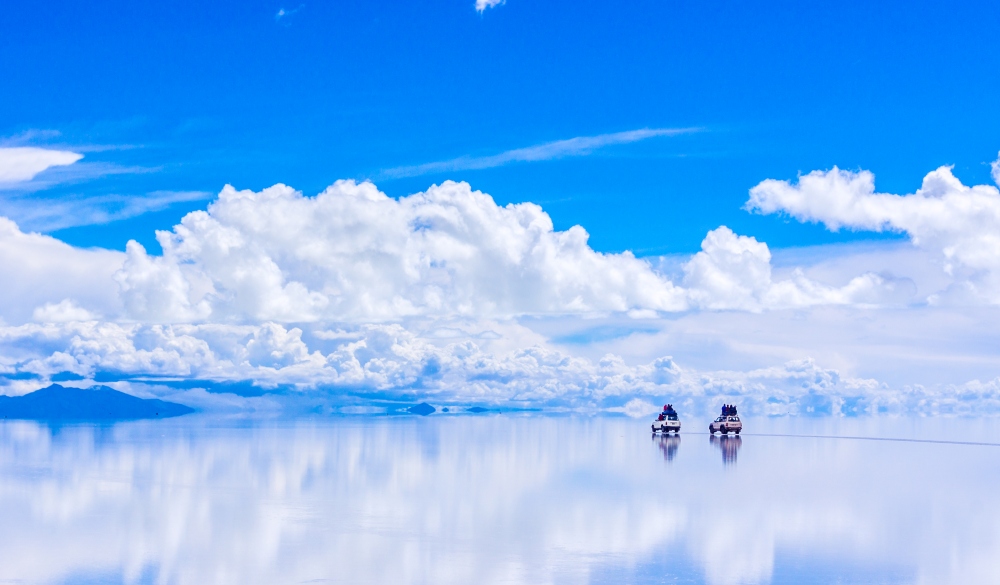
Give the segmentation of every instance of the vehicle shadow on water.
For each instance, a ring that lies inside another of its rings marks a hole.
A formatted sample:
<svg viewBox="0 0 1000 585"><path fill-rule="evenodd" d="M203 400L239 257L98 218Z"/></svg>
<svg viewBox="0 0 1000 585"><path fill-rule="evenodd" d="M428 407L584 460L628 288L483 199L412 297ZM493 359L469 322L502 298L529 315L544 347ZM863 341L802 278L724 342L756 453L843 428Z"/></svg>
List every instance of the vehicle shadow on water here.
<svg viewBox="0 0 1000 585"><path fill-rule="evenodd" d="M734 436L726 435L719 437L713 434L710 437L710 443L720 449L722 453L722 458L725 465L736 465L738 453L742 445L742 438L737 435Z"/></svg>

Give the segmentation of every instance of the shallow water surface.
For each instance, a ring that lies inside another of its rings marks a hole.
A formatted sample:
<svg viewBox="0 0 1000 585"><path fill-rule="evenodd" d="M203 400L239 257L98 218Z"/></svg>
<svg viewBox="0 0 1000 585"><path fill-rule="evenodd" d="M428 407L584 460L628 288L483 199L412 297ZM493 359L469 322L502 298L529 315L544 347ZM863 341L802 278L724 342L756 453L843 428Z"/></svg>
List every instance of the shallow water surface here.
<svg viewBox="0 0 1000 585"><path fill-rule="evenodd" d="M0 422L0 583L260 583L706 583L714 585L749 583L999 583L1000 535L1000 421L988 419L750 419L743 437L709 437L699 420L687 420L681 437L650 437L648 421L614 418L491 415L472 416L356 417L285 422L234 423L197 417L96 426L50 426L26 422Z"/></svg>

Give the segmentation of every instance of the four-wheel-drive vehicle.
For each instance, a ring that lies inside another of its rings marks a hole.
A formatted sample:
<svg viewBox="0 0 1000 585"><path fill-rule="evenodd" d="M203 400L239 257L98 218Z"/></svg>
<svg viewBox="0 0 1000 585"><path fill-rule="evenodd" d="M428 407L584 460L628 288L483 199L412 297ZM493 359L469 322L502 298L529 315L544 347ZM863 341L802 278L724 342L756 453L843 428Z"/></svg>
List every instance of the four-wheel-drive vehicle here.
<svg viewBox="0 0 1000 585"><path fill-rule="evenodd" d="M725 434L732 432L738 435L742 429L742 423L738 415L723 415L719 417L709 425L709 430L711 434L718 432Z"/></svg>
<svg viewBox="0 0 1000 585"><path fill-rule="evenodd" d="M672 405L666 405L664 409L652 423L652 433L659 431L662 433L674 432L679 434L681 427L681 423L679 420L677 412L673 409Z"/></svg>

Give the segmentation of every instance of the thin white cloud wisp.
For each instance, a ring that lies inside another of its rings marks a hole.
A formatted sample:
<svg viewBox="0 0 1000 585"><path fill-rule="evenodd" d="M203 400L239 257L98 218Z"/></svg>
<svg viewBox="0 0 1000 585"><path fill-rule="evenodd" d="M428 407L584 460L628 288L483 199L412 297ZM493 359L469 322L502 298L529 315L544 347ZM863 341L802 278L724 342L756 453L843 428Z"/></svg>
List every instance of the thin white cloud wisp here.
<svg viewBox="0 0 1000 585"><path fill-rule="evenodd" d="M293 9L286 10L285 8L280 8L275 15L275 21L282 24L288 24L289 18L293 16L297 13L301 11L305 6L304 4L300 4L300 5Z"/></svg>
<svg viewBox="0 0 1000 585"><path fill-rule="evenodd" d="M208 200L212 197L211 193L194 191L159 191L140 196L112 194L75 198L12 197L0 200L5 214L26 229L44 232L50 232L71 227L106 224L112 222L132 218L151 212L159 211L179 203Z"/></svg>
<svg viewBox="0 0 1000 585"><path fill-rule="evenodd" d="M409 166L403 166L383 170L379 175L384 178L398 178L420 176L428 174L464 170L475 170L492 168L515 162L534 162L574 156L586 156L603 147L620 144L626 144L663 136L673 136L697 132L699 128L647 128L593 136L577 137L545 143L528 147L509 150L495 155L476 157L467 156L441 161Z"/></svg>
<svg viewBox="0 0 1000 585"><path fill-rule="evenodd" d="M488 8L492 8L501 5L505 3L505 0L476 0L475 5L477 12L482 13Z"/></svg>
<svg viewBox="0 0 1000 585"><path fill-rule="evenodd" d="M70 165L82 159L84 155L73 152L32 147L0 147L0 185L25 182L33 179L40 173L52 167Z"/></svg>

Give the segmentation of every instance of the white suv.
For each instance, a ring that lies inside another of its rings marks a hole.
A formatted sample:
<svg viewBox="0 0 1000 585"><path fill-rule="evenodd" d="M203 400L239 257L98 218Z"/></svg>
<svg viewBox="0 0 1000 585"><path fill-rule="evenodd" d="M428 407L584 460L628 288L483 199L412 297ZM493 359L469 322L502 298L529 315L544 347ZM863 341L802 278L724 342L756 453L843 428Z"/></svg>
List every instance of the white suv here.
<svg viewBox="0 0 1000 585"><path fill-rule="evenodd" d="M677 413L671 407L669 410L665 409L652 423L651 427L654 434L658 431L664 434L671 432L679 433L681 428L681 423Z"/></svg>
<svg viewBox="0 0 1000 585"><path fill-rule="evenodd" d="M738 415L724 415L719 417L711 423L710 422L709 430L711 434L718 432L725 434L732 432L738 435L742 429L742 423Z"/></svg>

